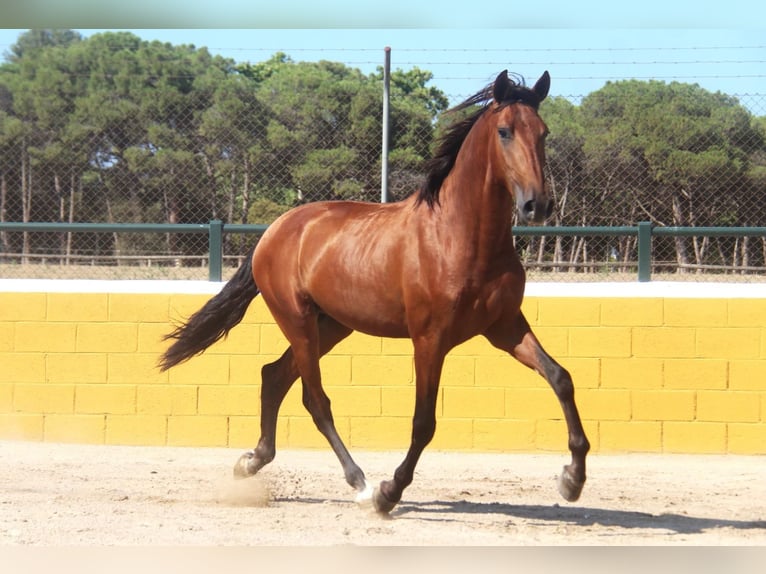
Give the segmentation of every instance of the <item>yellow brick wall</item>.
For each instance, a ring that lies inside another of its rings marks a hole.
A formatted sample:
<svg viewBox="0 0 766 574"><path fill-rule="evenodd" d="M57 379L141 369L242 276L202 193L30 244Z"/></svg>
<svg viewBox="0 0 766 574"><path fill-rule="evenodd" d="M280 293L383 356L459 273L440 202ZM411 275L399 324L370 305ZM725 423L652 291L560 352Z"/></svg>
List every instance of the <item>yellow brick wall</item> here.
<svg viewBox="0 0 766 574"><path fill-rule="evenodd" d="M174 322L199 308L210 294L50 293L0 292L0 438L108 444L253 447L259 436L260 368L281 354L287 344L259 298L253 303L242 324L206 353L163 374L154 367L165 345L160 340ZM579 409L595 452L645 452L766 454L766 298L558 296L527 296L523 310L547 350L573 374ZM521 452L566 450L566 429L558 402L544 380L479 338L460 344L446 359L437 409L437 432L431 449ZM351 449L407 449L415 395L411 342L354 334L321 360L325 385L332 402L337 428ZM297 384L285 399L278 427L278 447L328 448L301 404L300 388Z"/></svg>

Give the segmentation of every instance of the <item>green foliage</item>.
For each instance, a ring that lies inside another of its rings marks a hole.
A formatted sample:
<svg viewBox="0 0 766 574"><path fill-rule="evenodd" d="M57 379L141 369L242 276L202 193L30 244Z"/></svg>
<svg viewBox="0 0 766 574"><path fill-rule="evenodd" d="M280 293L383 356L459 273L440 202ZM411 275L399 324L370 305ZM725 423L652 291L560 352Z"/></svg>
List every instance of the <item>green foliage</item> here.
<svg viewBox="0 0 766 574"><path fill-rule="evenodd" d="M73 30L63 29L33 29L25 32L20 35L16 42L11 48L9 53L5 54L6 58L11 62L19 61L23 57L31 57L35 53L50 47L65 46L81 41L82 39L81 35Z"/></svg>
<svg viewBox="0 0 766 574"><path fill-rule="evenodd" d="M269 60L258 63L253 63L247 62L237 64L235 70L240 74L256 83L262 82L272 76L275 72L279 70L282 65L294 62L289 56L282 52L276 52Z"/></svg>
<svg viewBox="0 0 766 574"><path fill-rule="evenodd" d="M289 210L291 207L266 199L256 199L251 205L247 215L247 224L270 224L281 215Z"/></svg>
<svg viewBox="0 0 766 574"><path fill-rule="evenodd" d="M603 206L618 214L620 205L634 206L624 214L626 220L635 213L636 204L656 222L668 225L713 225L717 221L742 219L753 191L745 180L752 152L763 147L763 136L756 131L753 117L734 98L704 90L697 85L654 81L642 82L633 80L611 83L586 97L581 106L583 126L587 135L582 145L590 179L610 182L600 195L601 202L593 207ZM728 182L721 188L720 181Z"/></svg>
<svg viewBox="0 0 766 574"><path fill-rule="evenodd" d="M308 153L304 162L294 168L292 172L293 179L304 201L315 201L322 198L349 199L360 199L361 182L354 183L355 168L357 157L356 151L344 146L339 148L314 150Z"/></svg>

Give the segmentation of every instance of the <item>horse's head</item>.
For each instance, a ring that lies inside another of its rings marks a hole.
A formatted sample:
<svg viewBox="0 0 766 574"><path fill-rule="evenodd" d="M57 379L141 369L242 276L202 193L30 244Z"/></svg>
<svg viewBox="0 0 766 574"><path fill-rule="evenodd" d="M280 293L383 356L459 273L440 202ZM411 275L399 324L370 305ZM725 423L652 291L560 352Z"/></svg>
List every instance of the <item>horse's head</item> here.
<svg viewBox="0 0 766 574"><path fill-rule="evenodd" d="M513 192L520 224L540 224L550 217L553 211L554 203L546 188L544 175L545 157L544 146L548 128L538 114L538 106L547 96L550 85L550 76L546 70L531 89L512 81L505 70L495 80L493 91L494 111L491 115L495 123L494 136L502 166L500 171L506 187Z"/></svg>

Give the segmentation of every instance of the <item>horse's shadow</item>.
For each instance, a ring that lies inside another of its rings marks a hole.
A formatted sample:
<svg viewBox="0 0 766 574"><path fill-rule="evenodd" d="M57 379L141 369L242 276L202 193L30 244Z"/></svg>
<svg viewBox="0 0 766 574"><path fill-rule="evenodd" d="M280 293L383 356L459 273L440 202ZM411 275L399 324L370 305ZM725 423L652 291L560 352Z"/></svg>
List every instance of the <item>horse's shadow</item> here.
<svg viewBox="0 0 766 574"><path fill-rule="evenodd" d="M421 520L440 522L461 522L461 516L474 514L495 515L541 523L559 523L563 522L582 527L594 526L613 527L628 529L647 529L664 530L680 534L698 534L708 530L724 528L731 528L739 530L763 530L766 537L766 520L737 520L697 517L672 513L652 514L643 512L565 505L519 505L495 502L453 501L437 501L417 501L400 503L389 515L385 515L386 520L409 517ZM355 504L346 500L332 500L320 498L278 498L271 501L278 503L326 504L335 503L343 505Z"/></svg>
<svg viewBox="0 0 766 574"><path fill-rule="evenodd" d="M477 502L462 500L456 501L407 502L402 504L392 512L392 518L413 514L419 517L438 514L435 520L457 520L460 514L474 514L497 515L526 520L542 522L564 522L583 527L591 526L616 527L630 529L652 529L673 531L678 534L696 534L710 529L731 528L742 530L761 529L766 531L766 520L756 520L748 521L697 517L672 513L654 514L640 512L576 506L547 505L518 505L494 502Z"/></svg>

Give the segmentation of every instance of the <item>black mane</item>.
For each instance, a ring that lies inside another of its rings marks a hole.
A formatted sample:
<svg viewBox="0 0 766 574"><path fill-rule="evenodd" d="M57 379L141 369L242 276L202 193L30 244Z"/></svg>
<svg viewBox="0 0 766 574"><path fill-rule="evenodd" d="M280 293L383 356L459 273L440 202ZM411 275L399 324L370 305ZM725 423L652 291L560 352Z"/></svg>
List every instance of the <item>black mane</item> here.
<svg viewBox="0 0 766 574"><path fill-rule="evenodd" d="M525 86L524 79L516 74L515 80L509 80L504 93L495 94L497 82L493 82L475 94L445 113L453 114L475 106L480 106L466 117L456 121L449 126L440 140L434 156L426 163L426 179L417 192L416 206L424 201L432 210L439 201L439 192L444 180L453 167L462 144L471 129L481 116L486 112L493 100L497 100L502 106L518 103L523 103L537 109L541 101L536 92Z"/></svg>

